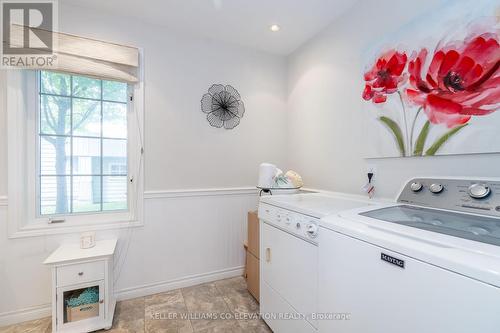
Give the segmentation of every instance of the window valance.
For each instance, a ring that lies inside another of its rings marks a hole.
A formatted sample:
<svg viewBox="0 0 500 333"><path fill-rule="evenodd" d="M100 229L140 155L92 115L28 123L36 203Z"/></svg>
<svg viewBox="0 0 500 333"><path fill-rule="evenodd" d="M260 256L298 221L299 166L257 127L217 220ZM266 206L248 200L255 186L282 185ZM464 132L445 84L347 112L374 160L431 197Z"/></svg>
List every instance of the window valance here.
<svg viewBox="0 0 500 333"><path fill-rule="evenodd" d="M14 24L11 27L9 45L12 48L22 48L26 30L32 35L36 31L36 36L40 37L52 35L53 41L53 49L54 63L52 67L42 67L30 66L31 69L40 69L60 71L75 74L93 76L105 79L129 82L132 83L138 82L139 52L138 48L68 34L59 32L54 32L36 28L31 28L27 29L23 26Z"/></svg>

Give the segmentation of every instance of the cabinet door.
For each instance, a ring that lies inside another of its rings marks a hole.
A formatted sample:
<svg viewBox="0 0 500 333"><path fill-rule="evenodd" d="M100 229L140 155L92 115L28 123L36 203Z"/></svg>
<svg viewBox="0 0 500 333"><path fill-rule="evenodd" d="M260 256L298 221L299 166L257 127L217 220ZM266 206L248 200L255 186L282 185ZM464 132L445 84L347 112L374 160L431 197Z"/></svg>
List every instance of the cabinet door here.
<svg viewBox="0 0 500 333"><path fill-rule="evenodd" d="M58 331L77 331L84 332L98 329L103 327L105 315L105 299L104 280L99 281L57 288L57 321Z"/></svg>

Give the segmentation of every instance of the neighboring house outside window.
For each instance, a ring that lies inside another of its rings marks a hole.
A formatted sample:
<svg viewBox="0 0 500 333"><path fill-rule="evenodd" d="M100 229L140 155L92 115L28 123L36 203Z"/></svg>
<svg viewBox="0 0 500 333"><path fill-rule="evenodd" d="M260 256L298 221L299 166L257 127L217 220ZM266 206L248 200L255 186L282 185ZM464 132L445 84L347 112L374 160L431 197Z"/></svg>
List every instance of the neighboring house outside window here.
<svg viewBox="0 0 500 333"><path fill-rule="evenodd" d="M124 83L46 71L40 71L38 77L39 81L38 148L38 214L42 216L126 210L128 209L127 176L127 127L128 85Z"/></svg>

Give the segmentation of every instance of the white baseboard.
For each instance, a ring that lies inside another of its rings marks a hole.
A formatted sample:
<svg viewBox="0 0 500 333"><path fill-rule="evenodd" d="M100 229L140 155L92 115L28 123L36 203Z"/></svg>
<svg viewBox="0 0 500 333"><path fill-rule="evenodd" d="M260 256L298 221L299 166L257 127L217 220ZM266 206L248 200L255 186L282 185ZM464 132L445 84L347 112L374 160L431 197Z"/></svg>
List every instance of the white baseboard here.
<svg viewBox="0 0 500 333"><path fill-rule="evenodd" d="M46 317L51 316L51 303L41 305L27 308L8 312L0 313L0 327L22 322L27 321L38 319Z"/></svg>
<svg viewBox="0 0 500 333"><path fill-rule="evenodd" d="M239 276L243 274L244 266L231 268L212 272L193 275L177 279L123 289L115 291L115 295L118 301L151 295L176 289L188 287L200 284L228 278ZM0 313L0 327L22 322L51 316L51 303L38 306L8 312Z"/></svg>
<svg viewBox="0 0 500 333"><path fill-rule="evenodd" d="M242 266L232 268L206 273L193 275L177 279L139 286L115 291L115 295L118 301L140 297L151 295L176 289L188 287L200 284L243 275L244 267Z"/></svg>

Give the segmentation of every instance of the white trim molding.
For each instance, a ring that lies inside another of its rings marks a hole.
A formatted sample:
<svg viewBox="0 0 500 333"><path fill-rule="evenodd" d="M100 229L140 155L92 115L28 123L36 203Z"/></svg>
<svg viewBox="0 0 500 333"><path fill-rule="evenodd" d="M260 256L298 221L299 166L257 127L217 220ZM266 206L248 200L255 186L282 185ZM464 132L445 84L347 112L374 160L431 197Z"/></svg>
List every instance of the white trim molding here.
<svg viewBox="0 0 500 333"><path fill-rule="evenodd" d="M98 224L75 225L61 226L56 225L53 229L43 228L32 228L26 227L20 230L8 235L8 239L16 239L21 238L43 236L61 234L68 234L85 232L89 231L93 231L108 230L129 228L136 227L143 227L145 223L141 220L129 220L125 221L120 221L108 223Z"/></svg>
<svg viewBox="0 0 500 333"><path fill-rule="evenodd" d="M110 223L96 223L81 225L53 225L52 229L27 226L9 233L8 238L12 239L28 237L44 236L52 234L62 234L75 233L92 230L96 231L101 230L119 229L133 227L144 227L142 208L143 210L143 205L139 203L140 211L140 219L125 219L121 222L117 221ZM257 196L259 192L258 188L247 186L249 187L221 188L195 189L161 190L163 191L147 191L143 192L143 196L144 200L148 199L165 199L195 197L220 196L238 196L253 195ZM4 206L8 207L8 196L0 196L0 207ZM139 194L139 199L142 203L141 197Z"/></svg>
<svg viewBox="0 0 500 333"><path fill-rule="evenodd" d="M51 303L41 305L27 308L8 312L0 313L0 328L10 325L27 321L34 320L42 318L51 316Z"/></svg>
<svg viewBox="0 0 500 333"><path fill-rule="evenodd" d="M144 191L144 199L176 198L183 197L193 197L214 196L237 195L258 195L259 191L256 187L247 187L221 188L193 189L164 190L158 191Z"/></svg>
<svg viewBox="0 0 500 333"><path fill-rule="evenodd" d="M35 228L25 227L21 230L16 231L8 234L8 239L13 239L29 237L43 236L57 234L63 234L76 233L88 231L92 231L116 229L135 227L144 227L144 222L141 216L141 219L135 220L128 220L120 222L94 224L80 225L67 225L69 226L55 225L53 229L41 228ZM0 196L0 208L5 206L5 209L9 210L9 201L7 196ZM141 204L139 209L143 209ZM0 315L0 324L1 322L1 313Z"/></svg>
<svg viewBox="0 0 500 333"><path fill-rule="evenodd" d="M243 275L244 269L243 265L238 267L235 267L211 272L192 275L176 279L138 286L115 291L115 295L118 301L151 295L181 288L184 288L214 281L235 277Z"/></svg>
<svg viewBox="0 0 500 333"><path fill-rule="evenodd" d="M216 196L237 195L259 195L259 189L252 187L236 187L234 188L218 188L196 189L186 189L170 190L148 191L144 191L143 199L160 199L167 198L190 197ZM0 206L8 206L8 196L0 196ZM310 190L313 191L318 191L316 190Z"/></svg>
<svg viewBox="0 0 500 333"><path fill-rule="evenodd" d="M161 282L138 286L115 291L115 295L118 301L147 296L176 289L188 287L219 280L243 275L244 267L240 266L211 272L198 274ZM0 313L0 327L22 322L47 317L51 315L51 304L45 304L24 309Z"/></svg>

